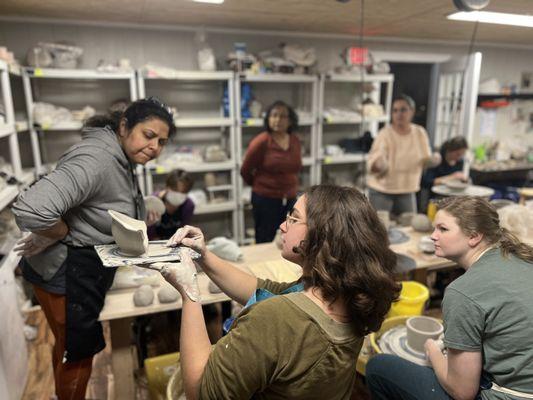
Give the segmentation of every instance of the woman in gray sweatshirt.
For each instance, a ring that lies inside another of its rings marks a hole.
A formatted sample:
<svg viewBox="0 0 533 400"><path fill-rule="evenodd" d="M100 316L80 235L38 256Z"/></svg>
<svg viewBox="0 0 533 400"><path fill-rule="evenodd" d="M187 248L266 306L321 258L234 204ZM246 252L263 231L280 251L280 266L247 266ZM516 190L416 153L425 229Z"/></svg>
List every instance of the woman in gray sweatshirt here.
<svg viewBox="0 0 533 400"><path fill-rule="evenodd" d="M94 249L94 245L114 243L111 233L111 218L107 211L111 209L138 219L145 219L144 203L135 174L135 164L144 164L157 157L170 136L175 133L172 113L154 97L133 102L123 113L116 113L106 117L94 117L86 122L80 143L73 146L62 155L55 170L42 178L20 195L13 208L17 223L22 230L31 232L29 236L21 241L17 249L23 257L22 268L24 277L32 284L55 338L52 361L58 399L84 399L86 387L91 373L92 357L106 346L98 316L104 304L105 295L114 280L115 268L104 268Z"/></svg>

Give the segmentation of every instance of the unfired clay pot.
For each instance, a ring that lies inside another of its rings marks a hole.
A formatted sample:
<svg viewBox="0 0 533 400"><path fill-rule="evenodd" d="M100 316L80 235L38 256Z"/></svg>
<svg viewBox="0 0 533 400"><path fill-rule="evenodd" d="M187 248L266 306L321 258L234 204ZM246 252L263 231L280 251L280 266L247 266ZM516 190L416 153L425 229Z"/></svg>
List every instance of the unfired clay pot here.
<svg viewBox="0 0 533 400"><path fill-rule="evenodd" d="M406 320L407 336L407 343L411 349L421 353L425 353L424 346L427 339L432 339L437 340L443 332L443 326L437 319L425 316L415 316Z"/></svg>
<svg viewBox="0 0 533 400"><path fill-rule="evenodd" d="M111 229L113 237L123 255L135 257L145 253L148 249L148 244L147 227L144 221L137 220L119 212L112 210L108 210L108 211L112 218L112 224Z"/></svg>

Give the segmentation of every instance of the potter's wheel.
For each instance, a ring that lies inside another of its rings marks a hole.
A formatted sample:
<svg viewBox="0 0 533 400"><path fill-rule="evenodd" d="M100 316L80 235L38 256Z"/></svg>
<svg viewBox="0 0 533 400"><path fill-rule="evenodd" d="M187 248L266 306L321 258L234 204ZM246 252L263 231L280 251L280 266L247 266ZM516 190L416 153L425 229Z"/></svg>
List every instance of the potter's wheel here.
<svg viewBox="0 0 533 400"><path fill-rule="evenodd" d="M398 356L404 359L423 366L428 366L429 364L426 359L425 354L417 351L411 348L410 347L407 341L407 329L405 325L402 325L394 327L382 334L378 342L378 344L382 352L386 354L390 354Z"/></svg>
<svg viewBox="0 0 533 400"><path fill-rule="evenodd" d="M407 242L410 240L409 236L404 232L401 230L394 228L390 228L388 231L388 236L390 244L399 244Z"/></svg>

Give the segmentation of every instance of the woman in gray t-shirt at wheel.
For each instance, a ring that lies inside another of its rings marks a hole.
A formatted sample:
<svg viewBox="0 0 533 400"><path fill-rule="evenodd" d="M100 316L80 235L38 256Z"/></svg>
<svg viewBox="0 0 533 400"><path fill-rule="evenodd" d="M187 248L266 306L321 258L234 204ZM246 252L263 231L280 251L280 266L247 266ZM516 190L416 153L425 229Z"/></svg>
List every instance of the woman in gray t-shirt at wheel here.
<svg viewBox="0 0 533 400"><path fill-rule="evenodd" d="M435 254L451 260L466 269L466 273L447 286L443 302L444 344L447 349L447 357L443 354L434 340L428 340L425 345L426 353L432 368L420 366L392 355L378 355L369 361L366 372L366 378L374 399L514 399L533 398L533 291L530 286L533 281L533 248L521 242L509 231L500 227L498 213L487 201L477 197L447 198L439 203L435 221L435 229L431 237L435 244Z"/></svg>

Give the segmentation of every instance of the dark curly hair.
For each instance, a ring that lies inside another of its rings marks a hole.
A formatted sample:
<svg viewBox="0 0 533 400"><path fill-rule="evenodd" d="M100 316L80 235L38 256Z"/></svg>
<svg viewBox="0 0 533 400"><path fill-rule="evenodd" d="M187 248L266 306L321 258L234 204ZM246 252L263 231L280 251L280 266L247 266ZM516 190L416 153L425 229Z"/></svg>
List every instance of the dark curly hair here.
<svg viewBox="0 0 533 400"><path fill-rule="evenodd" d="M286 103L280 100L278 100L271 104L268 108L265 114L264 121L264 128L268 133L272 133L272 129L270 127L269 122L269 118L271 113L275 108L282 107L286 108L288 110L289 124L287 131L290 134L298 128L298 116L294 109Z"/></svg>
<svg viewBox="0 0 533 400"><path fill-rule="evenodd" d="M129 132L136 124L154 118L159 119L167 124L169 131L169 137L172 137L176 132L176 127L173 120L173 115L167 106L154 97L150 97L143 99L137 100L132 103L123 111L115 111L105 115L97 115L90 118L85 122L84 127L103 127L107 126L117 133L120 125L121 120L125 120L126 126Z"/></svg>
<svg viewBox="0 0 533 400"><path fill-rule="evenodd" d="M294 250L303 257L303 280L305 288L316 287L320 289L325 301L332 302L342 298L359 335L364 335L379 329L393 301L398 298L401 287L393 278L396 262L396 254L390 250L387 232L367 198L356 189L331 185L319 185L309 188L305 193L306 201L307 234L305 240Z"/></svg>

